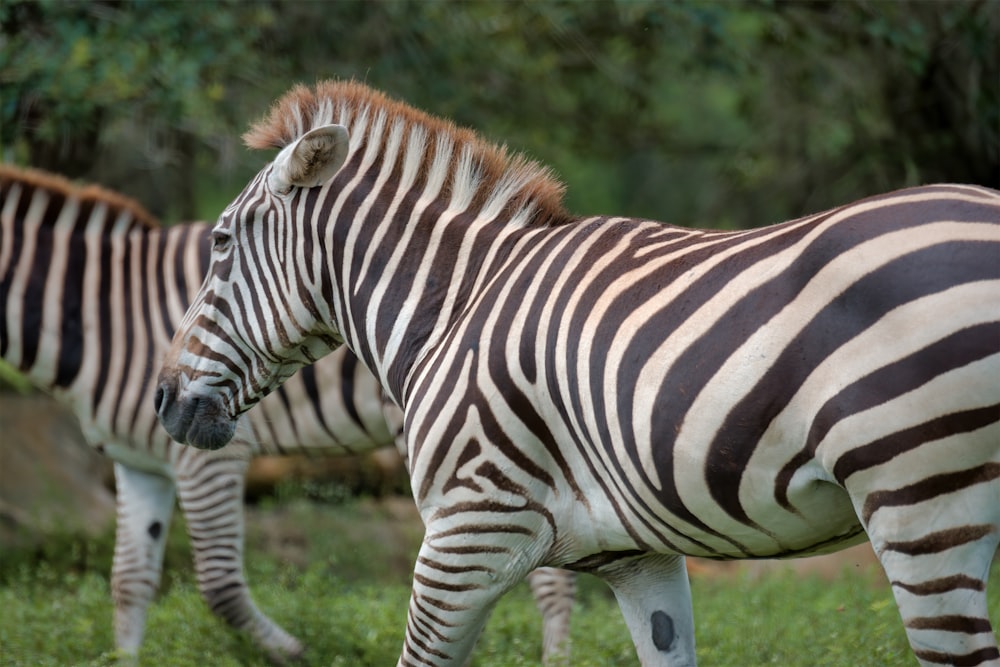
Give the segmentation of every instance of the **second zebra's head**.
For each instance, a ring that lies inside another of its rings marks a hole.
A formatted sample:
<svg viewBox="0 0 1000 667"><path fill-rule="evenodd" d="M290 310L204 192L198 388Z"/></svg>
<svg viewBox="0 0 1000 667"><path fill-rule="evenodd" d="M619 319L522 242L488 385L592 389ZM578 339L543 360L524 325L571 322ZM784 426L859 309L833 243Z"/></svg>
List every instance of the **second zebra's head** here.
<svg viewBox="0 0 1000 667"><path fill-rule="evenodd" d="M312 262L313 237L298 218L296 204L307 189L324 185L333 179L348 158L348 132L342 125L326 125L310 131L284 149L250 183L220 217L212 232L212 260L206 279L179 326L161 369L155 400L156 413L172 439L206 449L219 449L232 439L238 417L301 368L334 350L342 341L340 333L327 324L332 318L323 316L330 305L317 303L312 296L322 291L310 285L320 272L302 262Z"/></svg>

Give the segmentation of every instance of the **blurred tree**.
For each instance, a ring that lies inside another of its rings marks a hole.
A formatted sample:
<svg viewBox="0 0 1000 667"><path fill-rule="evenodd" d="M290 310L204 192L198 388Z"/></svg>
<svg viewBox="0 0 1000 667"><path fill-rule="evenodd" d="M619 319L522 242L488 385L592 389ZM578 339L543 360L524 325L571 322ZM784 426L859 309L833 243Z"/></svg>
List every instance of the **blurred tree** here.
<svg viewBox="0 0 1000 667"><path fill-rule="evenodd" d="M573 211L642 215L680 223L741 227L773 222L895 187L943 179L1000 185L1000 37L998 0L919 3L877 1L732 3L641 0L447 3L416 0L325 2L291 0L197 3L104 0L86 3L5 1L0 7L0 118L6 155L60 172L96 179L134 195L161 213L189 217L196 194L206 215L214 215L264 159L239 149L238 134L292 84L330 77L357 78L438 115L445 116L549 164L569 185L568 202ZM144 191L134 182L140 174L151 184Z"/></svg>
<svg viewBox="0 0 1000 667"><path fill-rule="evenodd" d="M161 215L172 206L182 216L194 215L193 165L200 140L214 148L211 138L221 133L232 134L244 117L224 103L232 90L247 84L258 67L253 46L260 28L272 18L269 7L246 7L232 0L207 3L125 2L114 0L72 2L57 0L5 0L0 6L0 83L4 92L0 107L0 133L5 151L39 168L114 184L147 178L152 186L132 193Z"/></svg>
<svg viewBox="0 0 1000 667"><path fill-rule="evenodd" d="M763 198L778 193L794 215L833 205L858 196L916 184L941 181L971 182L1000 187L1000 4L990 1L943 3L899 2L780 2L764 12L746 12L762 19L742 46L747 55L745 73L755 84L741 87L739 109L756 131L745 137L744 160L729 169L740 199L756 190Z"/></svg>

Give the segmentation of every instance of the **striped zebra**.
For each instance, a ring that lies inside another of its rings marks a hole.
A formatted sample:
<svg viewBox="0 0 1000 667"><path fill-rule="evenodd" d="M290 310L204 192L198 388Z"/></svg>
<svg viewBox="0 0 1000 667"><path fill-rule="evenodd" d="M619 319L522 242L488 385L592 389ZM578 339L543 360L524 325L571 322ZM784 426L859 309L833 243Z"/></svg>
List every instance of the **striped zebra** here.
<svg viewBox="0 0 1000 667"><path fill-rule="evenodd" d="M922 665L1000 665L984 589L1000 534L1000 192L968 185L934 185L893 192L774 226L746 231L698 230L621 217L572 218L561 205L562 187L543 167L354 82L326 82L289 91L244 137L249 147L281 150L222 214L214 229L212 265L165 358L156 399L158 416L175 439L214 451L230 439L237 417L296 370L344 343L361 358L403 410L413 493L427 531L417 560L400 665L458 665L466 658L496 600L540 564L595 573L611 584L643 665L695 665L694 627L684 554L719 559L794 557L829 552L870 539L888 576L914 653Z"/></svg>
<svg viewBox="0 0 1000 667"><path fill-rule="evenodd" d="M211 610L235 628L246 631L277 661L301 654L301 643L258 610L251 598L243 573L243 488L250 457L265 454L343 455L391 445L402 424L397 409L385 400L376 380L346 348L297 374L252 412L232 451L210 453L172 442L157 422L152 407L154 369L207 270L209 253L208 227L202 222L161 228L137 203L105 189L77 186L55 175L0 164L0 356L76 412L88 442L115 461L117 528L111 581L115 608L115 641L123 654L137 654L144 634L146 612L159 584L167 530L177 495L190 534L199 588ZM572 573L547 568L535 574L532 586L543 617L547 663L568 651L568 622L574 595Z"/></svg>

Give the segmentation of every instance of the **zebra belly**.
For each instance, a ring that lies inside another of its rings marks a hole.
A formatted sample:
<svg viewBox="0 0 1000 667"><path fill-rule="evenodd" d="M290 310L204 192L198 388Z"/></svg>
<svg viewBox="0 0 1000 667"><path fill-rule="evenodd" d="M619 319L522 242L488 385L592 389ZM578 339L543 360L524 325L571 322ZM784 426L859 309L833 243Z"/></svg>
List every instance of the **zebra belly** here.
<svg viewBox="0 0 1000 667"><path fill-rule="evenodd" d="M588 510L579 507L562 521L552 558L547 564L585 570L584 563L599 562L605 557L636 552L680 553L684 555L720 560L805 557L838 551L865 541L867 537L844 490L834 485L826 484L808 491L809 500L800 507L801 513L784 522L779 531L742 526L738 528L730 526L722 538L714 531L696 530L670 513L663 513L642 524L623 522L620 516L593 502Z"/></svg>
<svg viewBox="0 0 1000 667"><path fill-rule="evenodd" d="M866 537L848 492L832 480L817 460L799 467L789 483L787 504L779 503L775 496L775 478L780 467L767 457L756 459L731 480L739 492L741 516L734 516L718 501L707 484L703 459L678 457L672 484L657 488L636 482L638 470L625 470L633 479L622 479L611 465L596 475L603 480L604 498L590 497L586 507L565 508L559 533L573 535L572 548L564 548L569 563L598 553L638 551L673 553L716 559L777 558L805 556L836 551L864 541ZM783 456L772 450L777 460L787 460L788 447Z"/></svg>
<svg viewBox="0 0 1000 667"><path fill-rule="evenodd" d="M762 517L759 522L775 536L778 549L770 552L762 544L754 553L756 557L775 558L804 557L834 552L865 541L867 537L859 520L851 498L844 488L817 475L811 475L808 468L799 473L788 488L789 510L772 501L751 507L750 516Z"/></svg>
<svg viewBox="0 0 1000 667"><path fill-rule="evenodd" d="M802 557L836 551L861 542L866 538L849 496L842 487L812 478L790 492L793 510L786 509L775 503L772 495L762 496L758 501L744 505L747 518L739 519L723 513L706 497L703 502L692 502L689 509L708 525L708 529L697 529L667 513L663 522L689 542L681 551L687 555L718 559L775 558Z"/></svg>

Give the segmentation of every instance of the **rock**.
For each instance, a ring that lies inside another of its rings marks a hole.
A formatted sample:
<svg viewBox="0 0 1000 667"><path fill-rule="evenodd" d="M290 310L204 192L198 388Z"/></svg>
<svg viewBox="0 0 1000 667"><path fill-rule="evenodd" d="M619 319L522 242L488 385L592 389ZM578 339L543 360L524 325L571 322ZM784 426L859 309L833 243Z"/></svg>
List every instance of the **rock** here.
<svg viewBox="0 0 1000 667"><path fill-rule="evenodd" d="M112 525L115 517L115 498L109 485L113 477L112 462L91 448L83 438L74 415L52 398L39 394L23 395L3 391L0 395L0 553L5 547L39 544L46 536L56 533L97 534Z"/></svg>

